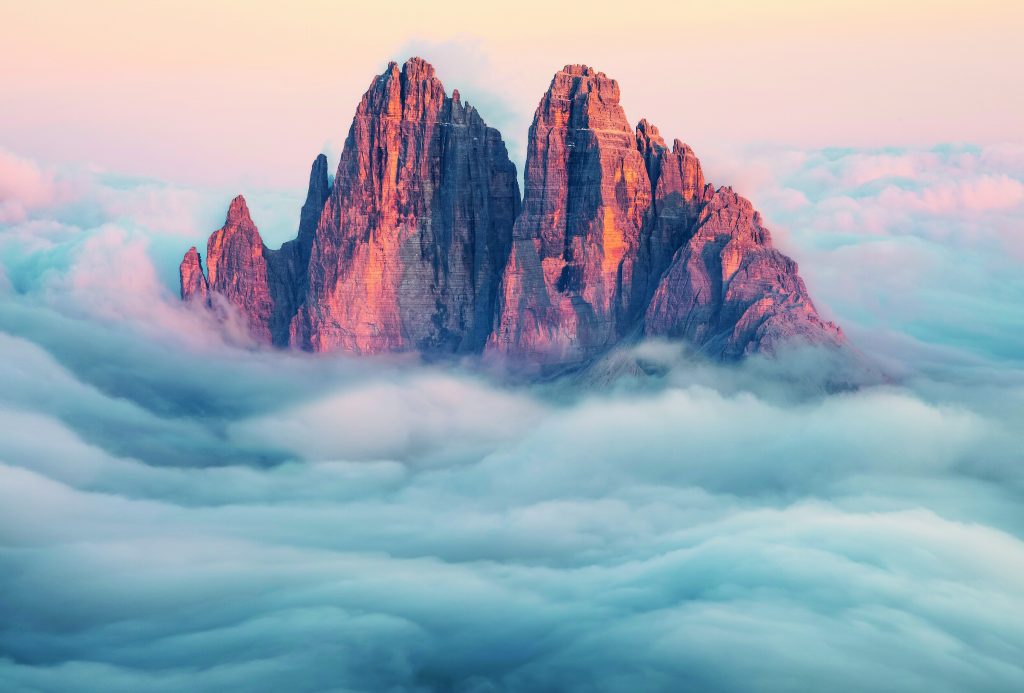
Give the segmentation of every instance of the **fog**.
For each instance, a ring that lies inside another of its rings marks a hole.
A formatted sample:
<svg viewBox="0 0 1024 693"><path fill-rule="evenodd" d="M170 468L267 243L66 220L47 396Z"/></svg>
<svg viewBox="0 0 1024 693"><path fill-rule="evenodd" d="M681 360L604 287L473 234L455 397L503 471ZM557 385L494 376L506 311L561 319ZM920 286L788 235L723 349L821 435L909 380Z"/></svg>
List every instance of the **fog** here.
<svg viewBox="0 0 1024 693"><path fill-rule="evenodd" d="M257 349L238 322L220 323L177 300L176 266L182 252L222 223L227 194L85 171L57 171L5 152L0 161L0 689L16 691L345 690L1020 690L1024 684L1024 388L1022 246L1024 158L1016 148L982 150L753 152L733 167L728 153L712 157L710 179L750 190L783 249L795 256L822 310L842 324L866 359L887 375L882 383L833 393L819 386L827 362L814 351L726 366L702 362L676 344L650 343L617 353L585 374L540 384L512 381L469 362L428 365L407 357L355 359ZM252 209L256 222L283 241L297 195L278 193Z"/></svg>

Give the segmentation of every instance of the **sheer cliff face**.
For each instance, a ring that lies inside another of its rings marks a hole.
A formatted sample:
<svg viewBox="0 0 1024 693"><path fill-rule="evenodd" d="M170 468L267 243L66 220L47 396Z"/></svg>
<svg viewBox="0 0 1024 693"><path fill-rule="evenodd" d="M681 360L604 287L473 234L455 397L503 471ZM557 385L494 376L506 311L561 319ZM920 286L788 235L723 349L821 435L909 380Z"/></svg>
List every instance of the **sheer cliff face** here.
<svg viewBox="0 0 1024 693"><path fill-rule="evenodd" d="M674 254L691 233L705 195L705 182L700 163L690 148L676 138L670 151L657 128L646 120L641 120L636 129L636 146L644 158L652 190L652 203L645 216L641 248L640 272L635 283L634 295L637 299L630 317L635 318L638 312L642 312Z"/></svg>
<svg viewBox="0 0 1024 693"><path fill-rule="evenodd" d="M224 226L211 235L207 248L207 268L210 293L219 294L235 305L244 307L252 333L259 340L270 343L272 339L270 324L275 307L268 278L267 250L251 218L244 197L238 196L231 203Z"/></svg>
<svg viewBox="0 0 1024 693"><path fill-rule="evenodd" d="M691 237L675 254L669 267L660 280L643 319L644 330L647 335L682 339L701 347L704 352L717 357L731 359L757 352L774 352L787 340L838 347L844 340L839 328L819 317L802 280L795 262L772 247L770 235L750 203L727 187L713 192L709 189Z"/></svg>
<svg viewBox="0 0 1024 693"><path fill-rule="evenodd" d="M749 202L727 189L716 190L706 184L699 161L689 147L676 139L670 149L655 126L644 120L631 132L619 103L618 85L601 73L582 66L568 66L556 74L536 112L530 134L523 213L516 222L513 249L503 277L494 328L487 350L535 364L564 366L584 362L623 339L652 336L684 339L708 355L729 359L760 351L770 351L789 339L837 346L843 339L837 327L820 320L792 261L771 247L770 237Z"/></svg>
<svg viewBox="0 0 1024 693"><path fill-rule="evenodd" d="M340 161L334 187L313 238L305 299L290 327L293 344L318 351L343 350L364 353L417 349L426 351L459 352L479 350L489 334L500 270L506 263L514 220L519 210L519 190L515 171L499 133L485 124L475 109L461 102L457 91L449 98L429 63L413 58L400 69L394 64L373 82L359 105Z"/></svg>
<svg viewBox="0 0 1024 693"><path fill-rule="evenodd" d="M245 316L255 337L265 343L317 351L479 353L522 363L558 367L582 364L614 345L647 336L681 339L709 356L730 360L757 352L774 352L790 341L835 347L844 344L840 330L819 317L792 260L773 248L771 238L751 204L730 189L708 185L694 151L677 139L669 148L655 126L644 120L631 129L620 106L618 83L586 66L568 66L557 73L539 104L530 131L522 212L516 174L501 137L455 91L449 98L430 65L415 57L400 68L393 63L372 82L357 109L332 186L323 155L314 160L296 239L273 251L265 247L241 197L232 202L225 225L209 238L206 274L196 248L189 249L180 267L181 298L211 305L224 299Z"/></svg>
<svg viewBox="0 0 1024 693"><path fill-rule="evenodd" d="M361 353L413 350L445 352L479 352L490 332L501 269L505 266L520 200L516 171L498 131L488 127L473 107L462 103L457 91L449 98L430 65L415 57L400 68L394 63L372 83L357 109L332 188L328 181L326 159L320 155L313 164L307 199L302 209L297 238L276 251L265 248L241 198L236 198L224 227L212 235L207 255L209 291L223 296L245 316L255 337L263 342L320 351L340 350ZM203 297L199 259L190 252L181 266L183 298Z"/></svg>
<svg viewBox="0 0 1024 693"><path fill-rule="evenodd" d="M685 340L710 356L730 360L757 352L774 352L787 341L839 347L844 340L838 327L819 318L794 261L772 247L771 237L751 203L728 188L715 189L705 183L699 161L689 147L676 139L670 152L654 126L642 120L637 129L637 148L644 154L655 195L644 226L644 255L640 264L648 271L641 327L643 335Z"/></svg>
<svg viewBox="0 0 1024 693"><path fill-rule="evenodd" d="M544 361L572 362L582 360L615 342L624 331L623 321L630 308L644 216L651 202L652 191L644 161L620 104L618 83L585 66L568 66L556 74L537 109L530 132L526 169L524 209L515 226L513 250L505 273L495 327L488 346L492 350Z"/></svg>
<svg viewBox="0 0 1024 693"><path fill-rule="evenodd" d="M202 268L200 255L194 246L187 251L179 268L180 294L182 299L188 301L198 300L204 303L208 303L208 282Z"/></svg>

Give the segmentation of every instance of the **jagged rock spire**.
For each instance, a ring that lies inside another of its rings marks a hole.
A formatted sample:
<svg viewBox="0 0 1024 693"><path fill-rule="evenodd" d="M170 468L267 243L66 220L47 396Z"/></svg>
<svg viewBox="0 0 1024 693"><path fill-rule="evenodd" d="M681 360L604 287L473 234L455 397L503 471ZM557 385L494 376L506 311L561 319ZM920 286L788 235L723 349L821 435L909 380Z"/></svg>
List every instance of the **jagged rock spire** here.
<svg viewBox="0 0 1024 693"><path fill-rule="evenodd" d="M633 299L633 277L640 248L642 223L651 198L651 187L643 157L637 149L634 134L619 103L619 85L604 74L584 65L568 65L556 74L538 106L530 130L526 167L524 209L515 226L515 243L505 276L495 328L488 345L492 351L559 363L583 361L617 341L628 328L623 320Z"/></svg>
<svg viewBox="0 0 1024 693"><path fill-rule="evenodd" d="M190 249L180 266L182 298L210 304L216 294L241 312L260 341L320 351L480 353L556 367L585 363L616 344L646 335L682 339L711 356L727 359L777 350L787 341L838 346L845 341L837 326L820 319L793 261L772 247L771 236L751 203L730 189L708 185L694 152L677 138L670 149L656 126L644 119L631 128L620 104L616 81L586 65L569 65L557 72L539 103L530 129L521 214L516 173L500 135L455 91L448 97L431 64L413 57L401 66L392 63L370 83L356 110L332 186L323 154L314 159L296 238L275 251L265 247L241 195L231 202L224 226L209 237L206 275L197 249Z"/></svg>
<svg viewBox="0 0 1024 693"><path fill-rule="evenodd" d="M208 301L208 282L202 268L201 259L196 247L192 246L186 253L179 267L180 293L182 299L188 301L200 301L204 303Z"/></svg>
<svg viewBox="0 0 1024 693"><path fill-rule="evenodd" d="M326 155L321 153L315 159L311 167L307 196L301 210L297 241L302 251L303 265L307 262L313 238L325 204L330 194L330 186L328 174L328 163Z"/></svg>

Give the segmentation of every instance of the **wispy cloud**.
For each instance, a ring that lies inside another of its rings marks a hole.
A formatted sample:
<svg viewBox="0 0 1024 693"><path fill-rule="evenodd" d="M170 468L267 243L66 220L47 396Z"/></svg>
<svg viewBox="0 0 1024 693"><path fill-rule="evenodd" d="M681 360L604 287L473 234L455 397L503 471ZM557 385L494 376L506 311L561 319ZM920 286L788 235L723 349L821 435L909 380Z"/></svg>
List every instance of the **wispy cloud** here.
<svg viewBox="0 0 1024 693"><path fill-rule="evenodd" d="M760 161L779 167L751 190L785 249L801 260L815 295L875 356L899 367L899 384L825 396L812 385L817 364L806 355L727 368L693 361L671 344L647 344L622 357L656 365L646 380L617 375L532 386L510 386L466 367L428 367L402 359L358 360L263 351L246 342L238 325L218 326L177 299L174 273L181 251L221 223L223 193L81 173L74 196L33 192L61 188L61 175L29 161L15 203L0 233L0 533L0 688L15 690L61 690L592 689L790 690L834 685L873 690L1018 690L1024 682L1024 527L1019 510L1024 492L1024 376L1019 357L1020 283L990 221L1020 229L1021 205L971 205L954 194L954 208L886 207L887 189L918 195L947 179L959 191L988 178L1021 181L1013 149L919 152L793 152ZM836 226L836 204L857 199L849 214L879 214L876 226ZM728 184L727 166L708 161L710 179ZM286 228L284 199L266 206ZM978 200L1010 200L985 191Z"/></svg>
<svg viewBox="0 0 1024 693"><path fill-rule="evenodd" d="M1024 352L1024 282L1019 267L1024 258L1024 170L1020 145L1005 144L980 147L961 145L927 149L821 150L756 149L725 156L711 152L704 165L710 179L719 182L739 182L765 214L779 244L797 258L813 295L845 325L877 349L888 348L878 340L882 333L898 333L923 345L955 347L964 357L974 354L1019 360Z"/></svg>

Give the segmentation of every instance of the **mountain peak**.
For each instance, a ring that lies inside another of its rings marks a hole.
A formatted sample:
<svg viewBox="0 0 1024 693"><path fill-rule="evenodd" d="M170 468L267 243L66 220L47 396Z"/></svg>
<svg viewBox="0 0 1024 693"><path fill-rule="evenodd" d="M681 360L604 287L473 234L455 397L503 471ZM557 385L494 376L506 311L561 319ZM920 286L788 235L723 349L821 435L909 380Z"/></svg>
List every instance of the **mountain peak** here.
<svg viewBox="0 0 1024 693"><path fill-rule="evenodd" d="M342 153L331 193L317 218L307 263L302 255L289 263L301 273L297 281L282 280L298 292L287 338L291 344L317 351L338 349L362 353L415 350L452 352L480 350L491 326L495 296L511 238L512 224L520 206L516 172L499 133L490 127L469 106L447 97L432 65L414 56L399 69L394 63L372 82L359 105Z"/></svg>
<svg viewBox="0 0 1024 693"><path fill-rule="evenodd" d="M208 283L202 269L200 256L196 247L192 246L186 253L179 267L180 291L181 299L188 301L199 300L206 302L208 295Z"/></svg>
<svg viewBox="0 0 1024 693"><path fill-rule="evenodd" d="M401 71L408 81L421 81L430 79L435 77L435 68L423 58L416 56L410 57L403 65Z"/></svg>
<svg viewBox="0 0 1024 693"><path fill-rule="evenodd" d="M461 353L501 355L539 367L562 368L586 364L623 341L648 336L682 340L711 357L727 359L776 350L788 339L839 348L844 340L837 327L820 319L792 260L773 247L770 234L750 202L730 189L708 185L694 151L677 138L669 150L658 128L644 118L632 128L619 102L619 83L587 65L567 65L555 73L534 114L527 149L524 198L520 199L516 173L501 136L453 91L450 99L430 63L414 56L400 66L393 62L371 82L356 110L332 185L324 154L314 158L296 238L271 251L263 243L241 194L231 202L224 227L211 234L207 247L205 276L197 249L187 251L180 267L182 298L221 296L244 316L258 341L316 351Z"/></svg>
<svg viewBox="0 0 1024 693"><path fill-rule="evenodd" d="M548 97L562 98L572 100L588 99L592 95L596 95L597 100L612 106L617 106L619 101L619 89L618 84L614 79L608 78L605 74L585 65L567 65L555 74L547 92Z"/></svg>
<svg viewBox="0 0 1024 693"><path fill-rule="evenodd" d="M231 202L227 214L225 225L252 224L252 222L246 201L243 195L239 194Z"/></svg>
<svg viewBox="0 0 1024 693"><path fill-rule="evenodd" d="M692 148L687 144L677 138L673 140L672 153L685 156L694 154Z"/></svg>
<svg viewBox="0 0 1024 693"><path fill-rule="evenodd" d="M597 72L595 69L583 64L568 64L563 67L559 73L577 77L605 77L604 73Z"/></svg>
<svg viewBox="0 0 1024 693"><path fill-rule="evenodd" d="M646 153L652 146L656 146L662 149L666 149L665 141L662 137L658 128L646 119L641 119L636 127L636 136L638 147L642 153Z"/></svg>
<svg viewBox="0 0 1024 693"><path fill-rule="evenodd" d="M366 116L375 117L380 114L404 120L421 120L429 115L438 111L446 98L444 86L436 76L434 67L421 58L413 57L406 61L400 69L396 62L390 62L387 69L375 78L370 87L364 95L357 112L357 117Z"/></svg>

